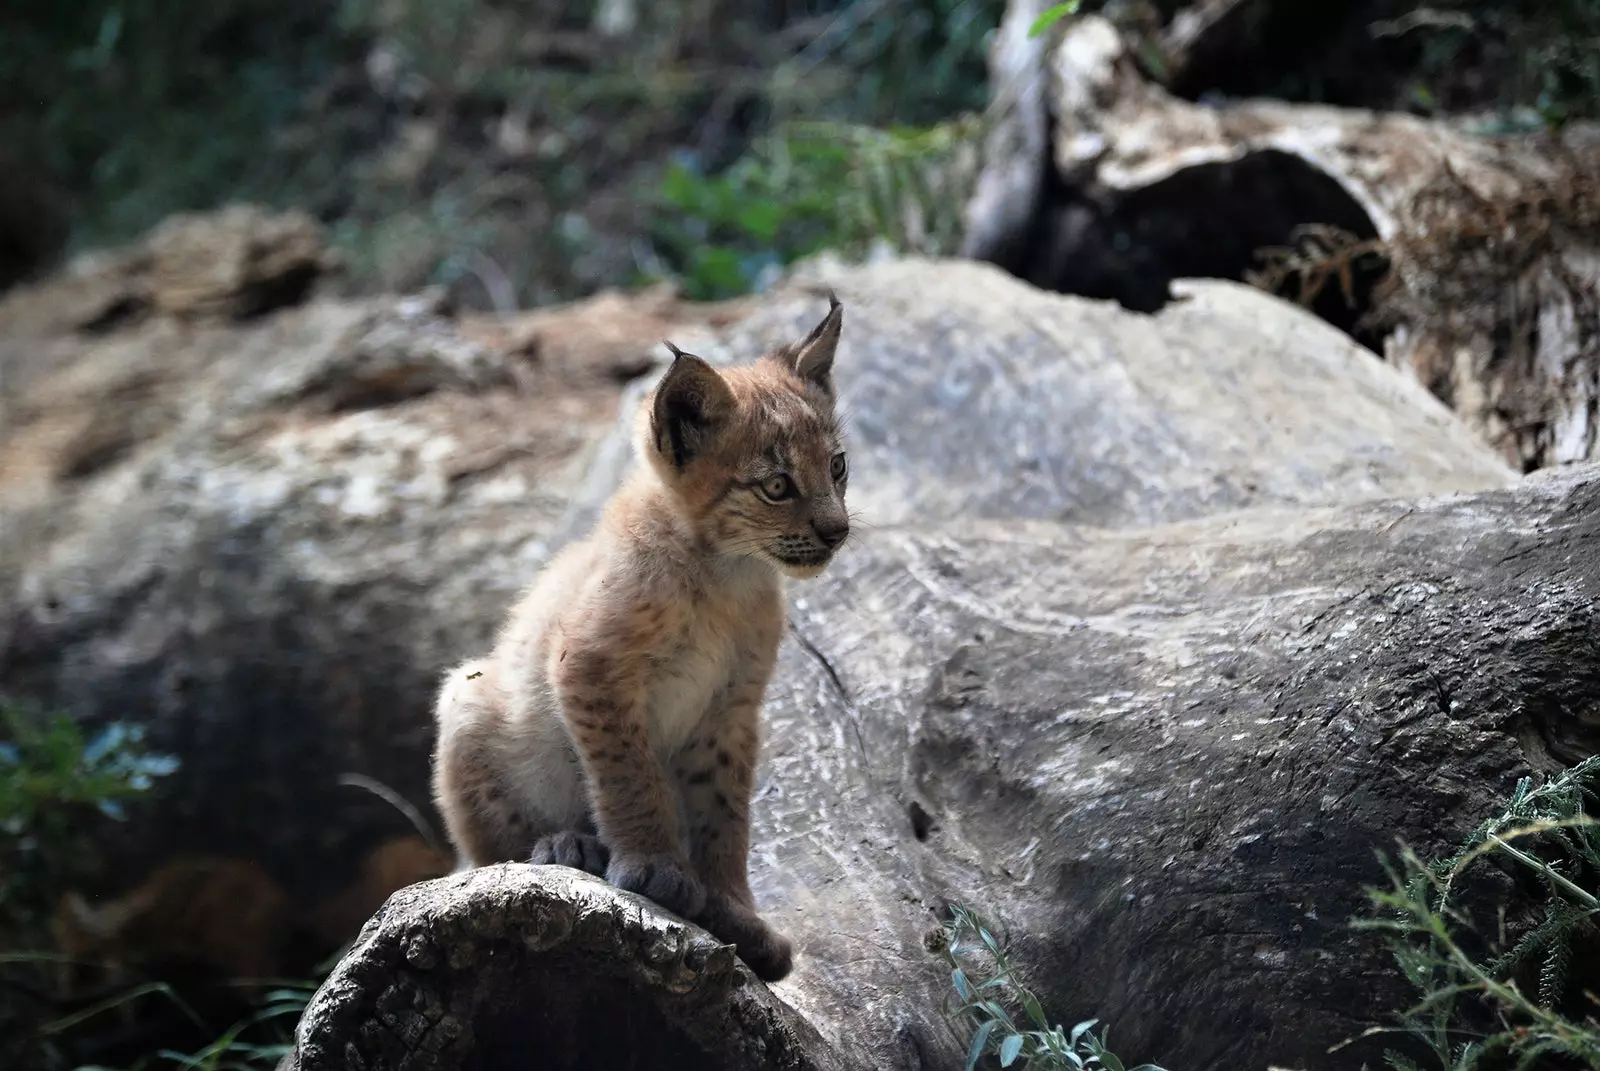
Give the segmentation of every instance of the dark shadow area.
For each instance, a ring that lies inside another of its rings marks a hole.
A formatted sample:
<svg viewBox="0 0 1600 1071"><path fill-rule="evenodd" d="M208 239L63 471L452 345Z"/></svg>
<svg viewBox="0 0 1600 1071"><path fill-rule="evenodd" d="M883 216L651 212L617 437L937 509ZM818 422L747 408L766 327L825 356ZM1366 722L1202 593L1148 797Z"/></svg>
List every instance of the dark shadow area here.
<svg viewBox="0 0 1600 1071"><path fill-rule="evenodd" d="M1155 312L1170 299L1170 282L1180 278L1214 278L1244 281L1248 273L1263 266L1260 251L1294 246L1302 226L1329 226L1360 240L1376 238L1377 231L1363 209L1335 180L1295 155L1265 150L1235 161L1187 167L1164 181L1119 197L1087 198L1058 181L1047 183L1042 211L1025 247L1000 264L1037 286L1060 292L1118 302L1132 311ZM1373 289L1387 269L1377 258L1357 263L1348 296L1337 280L1319 288L1309 308L1317 315L1377 351L1383 336L1363 326ZM1300 293L1300 276L1292 273L1281 285L1279 295L1295 301Z"/></svg>
<svg viewBox="0 0 1600 1071"><path fill-rule="evenodd" d="M1416 5L1399 0L1353 0L1339 3L1246 2L1238 5L1193 47L1169 89L1191 101L1212 93L1234 98L1269 95L1291 100L1365 107L1390 107L1402 94L1422 55L1423 35L1378 36L1372 29L1375 23L1401 15Z"/></svg>
<svg viewBox="0 0 1600 1071"><path fill-rule="evenodd" d="M1460 3L1445 3L1419 17L1415 0L1352 0L1336 3L1272 0L1248 0L1237 4L1192 46L1167 88L1190 101L1213 95L1236 99L1267 96L1289 101L1417 112L1473 110L1502 104L1505 89L1518 86L1523 60L1507 31L1527 15L1538 15L1535 5L1509 5L1497 10Z"/></svg>
<svg viewBox="0 0 1600 1071"><path fill-rule="evenodd" d="M54 264L66 245L69 229L67 201L23 154L10 147L0 151L0 292L17 283L30 280Z"/></svg>
<svg viewBox="0 0 1600 1071"><path fill-rule="evenodd" d="M657 1003L655 996L614 979L596 979L591 965L575 963L547 963L531 958L518 973L513 986L522 992L538 994L537 999L500 1005L496 1013L474 1023L475 1047L462 1063L463 1071L570 1071L609 1068L643 1071L736 1071L725 1060L699 1046ZM569 984L574 976L585 979L582 985Z"/></svg>

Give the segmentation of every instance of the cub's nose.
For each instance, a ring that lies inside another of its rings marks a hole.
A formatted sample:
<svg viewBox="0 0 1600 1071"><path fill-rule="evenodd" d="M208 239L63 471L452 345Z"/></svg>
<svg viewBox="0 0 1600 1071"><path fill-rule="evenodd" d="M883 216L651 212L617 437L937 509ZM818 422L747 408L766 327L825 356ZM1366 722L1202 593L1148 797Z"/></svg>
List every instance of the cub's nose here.
<svg viewBox="0 0 1600 1071"><path fill-rule="evenodd" d="M814 522L813 527L817 538L830 549L836 547L846 539L849 533L849 527L848 520L842 520L831 522Z"/></svg>

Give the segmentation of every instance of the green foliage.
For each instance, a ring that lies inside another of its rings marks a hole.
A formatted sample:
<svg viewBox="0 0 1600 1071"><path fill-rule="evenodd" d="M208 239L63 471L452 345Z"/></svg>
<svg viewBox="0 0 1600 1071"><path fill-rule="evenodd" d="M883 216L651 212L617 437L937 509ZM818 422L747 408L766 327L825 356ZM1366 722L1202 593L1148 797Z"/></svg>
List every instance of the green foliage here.
<svg viewBox="0 0 1600 1071"><path fill-rule="evenodd" d="M1044 10L1031 25L1027 35L1031 38L1040 36L1060 20L1076 13L1080 5L1080 0L1068 0L1068 2L1054 4Z"/></svg>
<svg viewBox="0 0 1600 1071"><path fill-rule="evenodd" d="M652 254L645 275L678 277L689 295L703 299L727 297L758 288L795 260L828 248L859 257L880 241L900 251L933 255L953 252L959 238L961 209L975 175L986 84L985 49L1004 5L992 0L853 0L836 5L819 33L796 54L775 63L759 92L774 123L726 168L708 173L691 156L673 160L660 180L648 229Z"/></svg>
<svg viewBox="0 0 1600 1071"><path fill-rule="evenodd" d="M18 0L8 6L6 31L0 38L0 133L19 154L39 158L46 173L79 201L79 241L123 240L172 212L242 196L282 202L304 193L334 173L317 145L295 153L272 143L271 135L304 109L304 93L335 60L336 43L319 32L325 18L314 0L90 0L67 4L46 0Z"/></svg>
<svg viewBox="0 0 1600 1071"><path fill-rule="evenodd" d="M1600 1069L1600 1028L1593 997L1581 992L1571 968L1592 956L1597 941L1596 916L1600 911L1600 824L1588 813L1600 798L1600 756L1584 762L1536 787L1523 778L1503 811L1480 825L1452 855L1427 863L1405 848L1398 871L1385 861L1391 887L1368 891L1376 910L1373 917L1357 920L1356 927L1382 934L1404 977L1419 991L1421 1000L1400 1014L1398 1031L1419 1042L1443 1071L1485 1071L1546 1066L1559 1057L1578 1067ZM1496 936L1483 937L1462 905L1474 864L1493 862L1538 906L1527 919L1507 918L1515 904L1503 905ZM1390 1052L1387 1059L1396 1070L1416 1066L1404 1053Z"/></svg>
<svg viewBox="0 0 1600 1071"><path fill-rule="evenodd" d="M62 893L95 873L94 837L103 823L124 821L127 805L149 794L158 780L176 770L176 760L147 750L142 726L113 723L89 735L66 715L45 715L0 700L0 946L35 949L45 942L45 921ZM173 996L163 985L138 987L51 1022L49 1010L0 1001L0 1063L10 1058L15 1046L42 1043L78 1027L82 1021L160 991ZM48 976L47 968L60 963L60 957L46 952L9 952L0 956L0 966L7 968L0 987L31 991Z"/></svg>
<svg viewBox="0 0 1600 1071"><path fill-rule="evenodd" d="M931 125L960 112L982 109L987 101L987 46L1005 6L1002 0L848 0L808 5L831 14L821 32L794 56L775 64L770 87L774 110L781 119L817 118L887 127L899 124Z"/></svg>
<svg viewBox="0 0 1600 1071"><path fill-rule="evenodd" d="M147 1071L172 1066L189 1071L270 1071L294 1047L294 1030L307 1004L316 991L317 983L308 981L285 984L266 993L257 1009L231 1026L214 1041L194 1053L187 1054L164 1050L126 1071ZM77 1071L92 1071L80 1067Z"/></svg>
<svg viewBox="0 0 1600 1071"><path fill-rule="evenodd" d="M926 128L986 103L986 46L1004 8L1003 0L690 0L634 5L637 25L614 38L596 32L592 3L517 5L495 0L88 0L80 4L19 0L0 39L0 147L28 161L70 216L75 247L130 240L173 211L208 208L232 199L304 207L329 223L357 288L400 288L476 277L500 304L569 298L618 279L648 254L622 238L646 229L675 230L679 189L651 198L663 155L691 144L704 162L688 170L696 180L732 165L725 187L759 203L728 218L715 188L691 198L694 216L725 238L688 253L686 234L664 235L662 252L701 294L747 290L768 263L783 263L813 248L832 224L814 211L831 190L772 189L782 176L755 176L762 137L792 121ZM816 146L798 146L796 172L841 170ZM658 200L666 218L652 221L643 207Z"/></svg>
<svg viewBox="0 0 1600 1071"><path fill-rule="evenodd" d="M660 204L651 233L654 246L670 260L670 271L679 277L688 296L701 300L722 298L754 289L770 271L834 242L838 232L834 206L824 192L792 188L761 156L751 153L719 175L702 175L689 160L676 160L669 164L658 192ZM805 161L821 173L830 167L826 157Z"/></svg>
<svg viewBox="0 0 1600 1071"><path fill-rule="evenodd" d="M97 1065L79 1065L73 1071L155 1071L173 1067L194 1071L271 1071L293 1048L296 1025L320 983L309 981L281 981L262 995L253 1010L221 1032L216 1039L190 1054L168 1049L159 1050L120 1070ZM202 1021L170 985L158 982L147 982L126 988L83 1009L41 1025L36 1033L47 1038L65 1035L113 1011L124 1010L149 997L160 997L172 1003L187 1018L199 1025ZM38 958L29 954L0 955L0 963L25 962Z"/></svg>
<svg viewBox="0 0 1600 1071"><path fill-rule="evenodd" d="M720 175L704 176L687 160L670 164L658 192L659 207L651 234L653 246L692 297L703 299L727 297L755 289L785 265L826 248L861 256L878 240L904 252L934 255L952 252L960 236L960 210L976 169L976 145L982 124L974 115L927 128L905 127L882 130L860 125L817 121L790 123L763 139Z"/></svg>
<svg viewBox="0 0 1600 1071"><path fill-rule="evenodd" d="M955 998L953 1013L973 1026L966 1067L970 1071L977 1067L986 1054L992 1054L1001 1068L1017 1067L1031 1071L1125 1071L1123 1062L1106 1047L1107 1027L1097 1036L1093 1030L1099 1020L1086 1020L1066 1031L1048 1021L1036 996L1022 982L1014 965L986 924L968 909L956 904L941 932L940 951L950 967ZM1131 1071L1163 1071L1155 1065L1143 1064Z"/></svg>
<svg viewBox="0 0 1600 1071"><path fill-rule="evenodd" d="M1417 83L1411 91L1416 104L1432 111L1435 84L1458 76L1461 71L1488 66L1502 85L1501 104L1510 109L1530 109L1547 125L1558 126L1572 119L1600 117L1600 0L1541 0L1537 3L1490 4L1480 0L1434 0L1375 27L1375 32L1391 36L1416 34L1422 44Z"/></svg>
<svg viewBox="0 0 1600 1071"><path fill-rule="evenodd" d="M142 726L115 723L86 738L80 726L66 716L38 717L14 706L0 705L0 872L0 923L23 924L36 916L64 886L82 872L91 815L118 821L125 819L124 804L147 794L158 778L171 774L177 767L176 759L146 751Z"/></svg>

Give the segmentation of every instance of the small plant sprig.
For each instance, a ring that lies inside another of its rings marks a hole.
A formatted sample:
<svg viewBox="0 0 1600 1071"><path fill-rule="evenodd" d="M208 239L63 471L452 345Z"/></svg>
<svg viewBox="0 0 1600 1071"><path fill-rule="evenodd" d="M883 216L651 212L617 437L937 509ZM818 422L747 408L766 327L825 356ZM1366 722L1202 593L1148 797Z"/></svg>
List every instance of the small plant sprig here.
<svg viewBox="0 0 1600 1071"><path fill-rule="evenodd" d="M126 818L124 804L150 793L156 780L177 770L177 759L147 750L142 726L116 722L87 737L77 723L65 715L35 716L16 706L0 703L0 923L14 922L51 902L62 886L78 876L73 861L84 857L85 820L93 811L118 822Z"/></svg>
<svg viewBox="0 0 1600 1071"><path fill-rule="evenodd" d="M1600 1070L1600 1022L1593 1013L1575 1019L1569 1005L1574 942L1596 940L1600 895L1600 824L1586 812L1600 788L1600 757L1593 757L1535 787L1530 778L1521 779L1503 811L1480 825L1449 858L1428 862L1402 847L1398 869L1384 860L1390 888L1368 890L1375 916L1353 921L1356 928L1381 933L1404 977L1422 996L1417 1003L1398 1014L1399 1026L1375 1027L1361 1036L1399 1032L1422 1044L1442 1071L1485 1071L1492 1068L1535 1068L1562 1056L1574 1066ZM1472 923L1454 901L1470 865L1484 859L1494 860L1515 877L1520 874L1543 890L1542 918L1508 945L1503 935L1489 955L1474 955L1461 944ZM1385 1058L1394 1071L1420 1071L1420 1064L1392 1049ZM1525 993L1517 975L1536 977L1536 994ZM1587 992L1579 998L1600 1013L1600 1004Z"/></svg>
<svg viewBox="0 0 1600 1071"><path fill-rule="evenodd" d="M196 1052L187 1054L164 1049L157 1053L152 1068L170 1064L184 1071L269 1071L294 1049L294 1032L299 1020L317 987L317 981L288 982L264 995L261 1005L247 1017L235 1023L213 1042Z"/></svg>
<svg viewBox="0 0 1600 1071"><path fill-rule="evenodd" d="M1086 1020L1067 1030L1049 1022L1036 996L1022 983L1012 962L987 925L973 912L961 905L952 905L950 920L942 927L938 951L950 966L956 1001L951 1014L971 1022L974 1028L965 1069L973 1071L987 1052L997 1054L1000 1068L1018 1067L1032 1071L1126 1071L1124 1063L1106 1047L1107 1027L1097 1036L1093 1030L1099 1020ZM1142 1064L1131 1071L1164 1071L1158 1065Z"/></svg>

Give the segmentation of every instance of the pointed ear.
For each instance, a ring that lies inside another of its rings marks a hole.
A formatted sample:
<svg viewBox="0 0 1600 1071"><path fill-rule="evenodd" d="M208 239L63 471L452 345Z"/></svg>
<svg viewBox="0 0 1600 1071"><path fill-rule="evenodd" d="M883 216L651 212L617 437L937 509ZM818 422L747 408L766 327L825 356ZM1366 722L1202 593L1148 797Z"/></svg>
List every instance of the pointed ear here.
<svg viewBox="0 0 1600 1071"><path fill-rule="evenodd" d="M62 898L65 908L80 931L94 938L102 940L111 938L127 921L127 912L120 903L109 904L100 909L94 909L77 891L70 891Z"/></svg>
<svg viewBox="0 0 1600 1071"><path fill-rule="evenodd" d="M734 414L737 403L726 383L715 369L701 358L684 352L669 341L664 343L674 356L674 362L655 390L651 414L651 428L654 446L674 468L681 470L706 449L717 432Z"/></svg>
<svg viewBox="0 0 1600 1071"><path fill-rule="evenodd" d="M800 378L818 387L831 398L834 394L832 370L842 325L842 305L834 292L829 290L830 309L826 317L803 339L793 347L793 369Z"/></svg>

